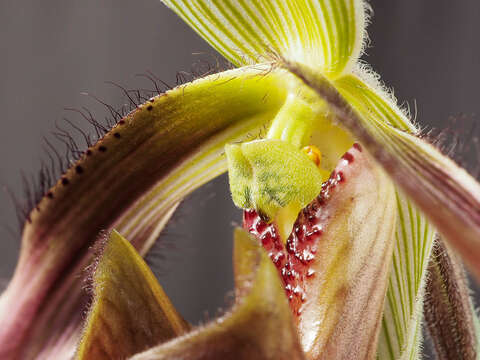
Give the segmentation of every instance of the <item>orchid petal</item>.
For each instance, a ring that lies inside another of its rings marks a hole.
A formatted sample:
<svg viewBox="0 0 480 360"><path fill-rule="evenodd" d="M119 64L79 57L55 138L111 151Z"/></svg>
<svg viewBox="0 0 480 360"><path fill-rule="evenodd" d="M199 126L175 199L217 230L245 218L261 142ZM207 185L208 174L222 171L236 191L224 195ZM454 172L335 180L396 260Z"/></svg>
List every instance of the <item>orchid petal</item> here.
<svg viewBox="0 0 480 360"><path fill-rule="evenodd" d="M397 200L399 217L396 235L396 244L393 259L393 268L390 278L382 329L379 343L378 356L383 359L397 359L418 358L422 338L421 329L423 314L423 297L427 272L427 268L433 243L435 231L415 205L402 193L398 191ZM367 85L354 75L350 75L337 80L336 85L340 91L352 105L362 101L374 104L376 108L382 109L382 122L403 130L415 132L416 128L388 97L382 97L378 95L379 91Z"/></svg>
<svg viewBox="0 0 480 360"><path fill-rule="evenodd" d="M99 260L95 267L92 281L94 294L93 302L88 315L83 335L76 354L77 360L124 358L128 357L138 352L181 335L189 330L189 326L176 311L169 299L146 264L130 243L114 230L113 230L105 241Z"/></svg>
<svg viewBox="0 0 480 360"><path fill-rule="evenodd" d="M173 10L201 36L211 45L235 65L253 64L276 55L319 68L330 77L335 77L351 68L360 55L364 38L365 16L366 3L362 0L282 0L278 1L264 0L253 1L239 0L161 0Z"/></svg>
<svg viewBox="0 0 480 360"><path fill-rule="evenodd" d="M480 256L480 186L467 172L443 155L434 147L416 136L417 132L412 125L405 124L405 118L389 99L378 94L378 88L374 90L357 76L351 75L338 80L334 85L318 73L299 64L288 63L287 67L318 93L322 100L330 104L331 110L340 123L354 135L386 170L399 187L420 210L424 213L440 232L463 256L478 277L480 273L480 267L477 260ZM458 229L462 229L463 236L459 236ZM409 353L405 356L414 356L414 353Z"/></svg>
<svg viewBox="0 0 480 360"><path fill-rule="evenodd" d="M272 119L285 98L281 77L269 66L258 65L213 75L173 89L143 104L121 121L102 139L69 169L32 212L24 228L21 255L14 277L0 299L0 316L2 320L0 331L0 358L29 357L56 357L61 352L69 353L77 340L82 308L88 299L83 292L80 273L91 260L88 250L101 229L108 229L115 225L144 255L183 196L226 170L226 161L222 154L225 143L254 137Z"/></svg>
<svg viewBox="0 0 480 360"><path fill-rule="evenodd" d="M363 100L348 99L359 116L346 121L340 117L340 121L365 143L375 157L388 171L390 175L398 185L425 214L443 236L447 240L456 248L476 275L480 278L480 264L478 260L480 256L480 186L474 178L433 146L410 132L403 131L391 125L395 120L400 121L400 115L398 110L388 106L384 109L377 107L373 101L382 101L379 96L374 97L373 92L366 91ZM358 89L360 79L351 76L349 80L356 81ZM393 119L387 123L384 118ZM462 228L462 236L457 232Z"/></svg>
<svg viewBox="0 0 480 360"><path fill-rule="evenodd" d="M378 165L358 147L353 147L335 169L331 179L323 189L321 194L308 208L301 212L294 228L311 235L298 240L294 231L287 242L287 251L293 254L290 258L292 272L307 267L306 274L298 285L288 282L290 289L304 288L304 303L291 291L292 304L298 305L297 322L302 345L308 359L375 359L378 340L394 245L397 216L397 207L394 186ZM314 244L315 229L321 232ZM307 261L310 253L315 253L313 260ZM309 221L315 225L308 227Z"/></svg>
<svg viewBox="0 0 480 360"><path fill-rule="evenodd" d="M284 359L301 360L305 359L301 350L291 312L276 270L265 251L258 245L256 240L249 236L245 231L238 229L235 232L234 261L236 296L236 303L231 312L207 325L194 330L190 333L148 350L133 357L134 360L148 359L153 360L181 359L188 360L200 359L205 360L223 359L240 360L256 359L260 360L275 359Z"/></svg>
<svg viewBox="0 0 480 360"><path fill-rule="evenodd" d="M127 238L134 243L141 254L145 254L155 241L169 218L168 214L173 212L180 201L191 192L227 170L227 163L224 153L225 144L234 143L257 138L275 115L285 100L287 93L282 85L287 79L267 64L263 64L222 73L198 80L191 84L182 85L178 90L178 94L182 93L178 103L170 105L173 109L177 105L187 126L194 126L195 130L189 134L187 128L180 134L175 134L181 145L189 137L198 137L187 155L176 159L176 163L170 172L120 217L113 226ZM206 123L220 123L226 119L226 123L222 129L210 134L206 141L200 141L207 129ZM195 90L195 98L187 98L195 82L202 82L203 86ZM175 129L168 125L165 130L171 137L174 133ZM242 111L239 107L245 107Z"/></svg>

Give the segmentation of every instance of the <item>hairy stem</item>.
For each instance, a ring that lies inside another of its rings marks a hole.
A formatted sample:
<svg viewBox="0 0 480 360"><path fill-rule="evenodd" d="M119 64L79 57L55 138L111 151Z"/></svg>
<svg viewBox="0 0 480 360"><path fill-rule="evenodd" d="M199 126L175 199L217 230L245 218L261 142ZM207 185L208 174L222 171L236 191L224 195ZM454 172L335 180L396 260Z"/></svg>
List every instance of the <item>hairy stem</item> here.
<svg viewBox="0 0 480 360"><path fill-rule="evenodd" d="M456 359L461 360L472 360L476 358L476 344L472 308L469 298L467 281L464 269L456 254L444 243L442 239L438 238L429 263L429 277L427 281L424 308L426 324L434 345L436 353L440 360Z"/></svg>

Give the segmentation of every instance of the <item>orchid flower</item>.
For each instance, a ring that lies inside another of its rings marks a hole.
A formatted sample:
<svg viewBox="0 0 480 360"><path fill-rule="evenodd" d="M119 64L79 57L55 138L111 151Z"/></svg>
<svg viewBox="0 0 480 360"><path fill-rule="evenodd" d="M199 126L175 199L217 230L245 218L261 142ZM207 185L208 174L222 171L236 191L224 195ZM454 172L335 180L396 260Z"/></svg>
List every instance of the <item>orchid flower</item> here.
<svg viewBox="0 0 480 360"><path fill-rule="evenodd" d="M0 358L17 359L69 358L88 359L130 358L141 359L416 359L420 357L423 314L440 359L476 357L479 322L470 300L459 255L476 276L480 277L480 184L427 141L368 66L358 61L366 40L367 6L365 0L162 0L236 68L194 80L145 101L119 121L75 162L32 208L23 227L21 253L14 276L0 299ZM236 303L228 313L205 326L191 327L175 309L141 257L146 254L183 198L195 189L228 170L233 202L244 210L244 230L236 229L234 259ZM102 230L109 232L101 240L97 257L89 250ZM86 292L80 274L89 268L91 292ZM85 322L82 312L89 309Z"/></svg>

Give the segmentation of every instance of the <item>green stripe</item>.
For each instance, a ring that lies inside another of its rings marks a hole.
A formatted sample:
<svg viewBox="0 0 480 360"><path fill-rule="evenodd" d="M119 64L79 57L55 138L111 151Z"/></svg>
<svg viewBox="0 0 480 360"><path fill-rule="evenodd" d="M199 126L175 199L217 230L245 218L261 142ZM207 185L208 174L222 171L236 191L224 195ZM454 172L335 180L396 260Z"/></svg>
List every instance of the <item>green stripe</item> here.
<svg viewBox="0 0 480 360"><path fill-rule="evenodd" d="M229 47L213 32L208 29L212 28L203 21L202 17L198 17L194 21L190 19L188 23L195 28L200 35L208 42L211 44L216 44L215 48L224 56L230 61L234 63L239 63L241 60L236 52L233 52L238 56L234 56L228 51ZM185 7L189 10L191 14L195 14L195 11L191 7L189 3L185 3ZM201 28L197 26L197 21L201 26ZM175 6L180 7L179 4Z"/></svg>
<svg viewBox="0 0 480 360"><path fill-rule="evenodd" d="M401 206L400 200L397 193L397 200L399 211L399 218L401 226L401 235L403 243L406 271L406 276L408 293L408 297L409 303L411 308L413 308L413 300L411 290L411 281L410 276L411 272L410 265L410 255L408 243L408 238L406 234L405 221L403 214L403 209Z"/></svg>
<svg viewBox="0 0 480 360"><path fill-rule="evenodd" d="M399 268L402 268L401 264L400 263L400 267L396 264L398 260L396 255L394 252L393 259L393 263L396 280L396 283L399 284L398 289L399 294L403 320L404 324L408 322L408 317L406 314L407 311L410 311L406 308L404 300L405 298L404 294L405 290L403 287L404 283L403 278L400 274ZM398 237L397 235L396 238L397 243L399 242ZM400 261L401 260L401 256L399 256Z"/></svg>
<svg viewBox="0 0 480 360"><path fill-rule="evenodd" d="M422 218L420 213L416 209L416 217L417 221L416 228L416 237L415 235L416 243L415 247L419 250L418 257L415 261L419 262L418 277L416 283L416 289L419 289L421 284L421 278L423 274L423 260L422 262L423 255L421 243L421 228Z"/></svg>
<svg viewBox="0 0 480 360"><path fill-rule="evenodd" d="M329 49L328 43L324 32L323 23L320 19L315 7L312 3L312 0L308 0L308 11L310 11L312 15L311 21L312 25L312 29L314 29L315 33L314 37L320 39L321 43L321 47L323 55L322 64L325 64L329 55L328 49Z"/></svg>
<svg viewBox="0 0 480 360"><path fill-rule="evenodd" d="M222 21L216 16L202 0L197 0L197 3L193 2L194 6L201 12L203 13L206 18L211 22L212 28L216 28L226 35L229 41L233 42L238 49L231 49L234 50L239 50L251 57L254 55L246 46L244 46L243 42L239 42L232 34L224 25ZM214 3L215 3L215 0L210 0ZM233 25L232 26L233 28L237 28Z"/></svg>
<svg viewBox="0 0 480 360"><path fill-rule="evenodd" d="M342 58L345 63L347 62L351 54L352 39L350 36L350 18L348 10L346 5L344 1L337 3L340 8L340 17L343 30L342 33L345 39L343 48L342 49Z"/></svg>
<svg viewBox="0 0 480 360"><path fill-rule="evenodd" d="M234 43L241 49L243 48L243 44L248 42L247 40L249 37L245 31L249 33L251 38L255 38L259 35L251 27L249 23L244 19L235 7L233 7L229 1L224 2L225 6L221 4L219 4L218 0L209 0L216 6L217 10L230 25L234 29L236 30L243 39L243 41L238 41ZM253 43L249 44L251 48L253 48L254 52L250 52L250 55L254 57L262 52L263 45L256 42L251 42ZM235 37L224 27L222 22L221 27L225 29L224 32L229 38L232 42ZM226 10L227 6L232 13L231 16ZM236 26L239 22L242 26Z"/></svg>
<svg viewBox="0 0 480 360"><path fill-rule="evenodd" d="M276 15L278 13L277 12L272 2L268 1L262 1L261 3L264 5L266 9L270 14L269 18L274 22L276 26L275 25L274 31L281 37L279 38L283 40L282 42L285 49L288 48L288 44L290 40L289 33L285 31L289 29L285 27L281 21L281 17Z"/></svg>
<svg viewBox="0 0 480 360"><path fill-rule="evenodd" d="M403 328L402 327L400 323L401 317L400 319L397 303L393 297L395 292L391 279L390 278L389 285L389 290L387 295L388 303L391 312L392 312L395 331L397 335L397 341L398 343L403 342L404 334Z"/></svg>
<svg viewBox="0 0 480 360"><path fill-rule="evenodd" d="M415 223L413 219L413 214L411 204L408 200L407 203L407 207L409 219L410 227L410 233L408 237L407 241L410 240L409 243L412 249L413 255L413 283L412 285L414 289L414 292L416 292L417 275L419 272L419 265L417 261L417 250L415 244L415 228L414 230Z"/></svg>
<svg viewBox="0 0 480 360"><path fill-rule="evenodd" d="M262 35L266 37L274 46L276 48L280 48L279 42L275 38L271 36L272 31L267 30L262 23L245 2L244 0L237 0L239 4L250 17L254 22L256 26L260 29ZM271 19L265 15L264 10L261 6L259 7L256 6L256 2L253 2L253 4L261 14L263 19L267 22L271 29L273 28L273 24L271 23Z"/></svg>
<svg viewBox="0 0 480 360"><path fill-rule="evenodd" d="M333 1L330 1L330 7L332 12L332 16L333 22L335 29L336 39L339 40L334 42L339 45L335 47L336 58L340 62L344 62L343 49L344 51L346 37L345 39L344 29L340 13L337 2Z"/></svg>
<svg viewBox="0 0 480 360"><path fill-rule="evenodd" d="M391 359L395 359L393 350L391 342L390 337L388 330L388 326L387 326L385 318L382 319L383 329L384 331L387 344L387 346L390 356Z"/></svg>

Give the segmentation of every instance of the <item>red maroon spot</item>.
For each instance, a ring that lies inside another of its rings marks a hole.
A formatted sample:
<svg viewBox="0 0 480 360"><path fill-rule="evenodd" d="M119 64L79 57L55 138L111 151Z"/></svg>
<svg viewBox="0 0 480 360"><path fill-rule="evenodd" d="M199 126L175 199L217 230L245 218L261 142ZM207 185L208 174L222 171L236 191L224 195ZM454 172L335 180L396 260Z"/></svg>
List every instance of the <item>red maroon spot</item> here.
<svg viewBox="0 0 480 360"><path fill-rule="evenodd" d="M342 158L348 162L348 163L352 163L354 161L354 157L350 152L346 152L343 156Z"/></svg>

